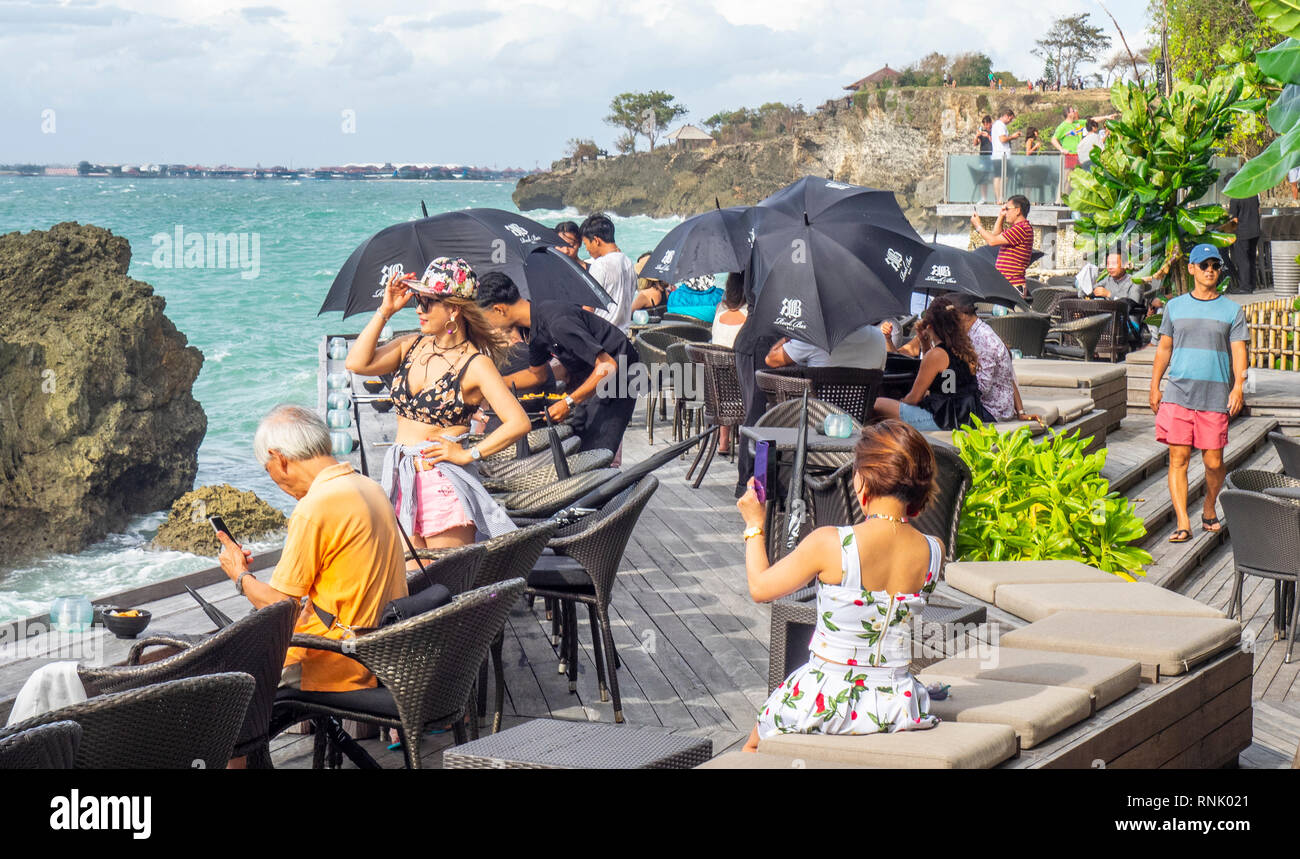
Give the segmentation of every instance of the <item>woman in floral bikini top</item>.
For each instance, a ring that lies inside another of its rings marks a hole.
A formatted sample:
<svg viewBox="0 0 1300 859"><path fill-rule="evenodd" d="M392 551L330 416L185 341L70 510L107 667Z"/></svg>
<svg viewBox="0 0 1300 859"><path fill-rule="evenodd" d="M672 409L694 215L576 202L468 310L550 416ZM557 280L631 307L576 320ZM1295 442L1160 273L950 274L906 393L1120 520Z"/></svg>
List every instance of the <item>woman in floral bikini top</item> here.
<svg viewBox="0 0 1300 859"><path fill-rule="evenodd" d="M942 542L918 531L908 522L925 508L934 495L935 460L929 444L917 430L897 419L866 427L855 450L855 490L866 520L857 526L818 528L777 564L769 565L762 529L765 513L752 488L737 504L746 523L746 565L751 596L759 602L771 601L798 590L816 577L818 621L810 644L810 661L793 672L766 700L745 750L754 751L762 738L777 733L859 734L927 729L939 722L930 712L927 690L908 670L912 652L911 627L938 581L944 554Z"/></svg>
<svg viewBox="0 0 1300 859"><path fill-rule="evenodd" d="M461 545L511 530L515 526L477 480L476 461L505 448L529 430L531 425L522 407L505 384L493 360L504 353L502 336L486 321L476 303L477 279L465 260L439 258L430 263L421 279L395 274L387 281L381 306L348 353L347 367L351 372L372 375L394 374L390 392L397 418L397 434L383 464L383 484L396 508L398 518L418 548L443 548ZM421 333L403 337L376 349L379 333L390 317L413 298L417 299ZM485 402L500 416L503 425L470 449L459 444L458 437L469 432L470 416Z"/></svg>

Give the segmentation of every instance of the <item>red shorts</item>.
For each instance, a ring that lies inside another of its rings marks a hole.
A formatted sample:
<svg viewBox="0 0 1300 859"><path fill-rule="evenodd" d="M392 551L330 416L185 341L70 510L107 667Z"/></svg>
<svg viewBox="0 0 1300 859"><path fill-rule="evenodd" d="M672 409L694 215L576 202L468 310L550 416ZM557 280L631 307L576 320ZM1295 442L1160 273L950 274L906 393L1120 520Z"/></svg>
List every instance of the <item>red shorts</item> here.
<svg viewBox="0 0 1300 859"><path fill-rule="evenodd" d="M1191 446L1201 450L1221 450L1227 445L1229 416L1225 413L1191 410L1175 403L1161 402L1155 421L1156 441L1170 445Z"/></svg>

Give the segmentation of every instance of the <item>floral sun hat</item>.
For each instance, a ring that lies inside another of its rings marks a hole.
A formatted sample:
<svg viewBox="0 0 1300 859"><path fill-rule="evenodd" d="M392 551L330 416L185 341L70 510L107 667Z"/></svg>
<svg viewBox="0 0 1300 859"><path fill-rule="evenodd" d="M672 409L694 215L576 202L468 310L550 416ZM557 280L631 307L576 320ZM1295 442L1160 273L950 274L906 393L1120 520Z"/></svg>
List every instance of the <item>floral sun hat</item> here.
<svg viewBox="0 0 1300 859"><path fill-rule="evenodd" d="M475 300L477 296L477 278L472 268L464 259L440 257L430 261L422 276L418 280L410 282L409 287L419 294L436 297L455 297L468 300Z"/></svg>

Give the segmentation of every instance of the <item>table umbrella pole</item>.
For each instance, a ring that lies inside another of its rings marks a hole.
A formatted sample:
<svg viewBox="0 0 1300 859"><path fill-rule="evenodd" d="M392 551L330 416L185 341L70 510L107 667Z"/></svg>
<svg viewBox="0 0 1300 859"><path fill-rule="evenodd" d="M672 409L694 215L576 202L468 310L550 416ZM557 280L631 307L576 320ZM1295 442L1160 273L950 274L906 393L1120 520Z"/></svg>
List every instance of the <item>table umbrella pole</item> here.
<svg viewBox="0 0 1300 859"><path fill-rule="evenodd" d="M786 555L796 547L801 529L806 517L806 508L803 498L802 487L807 455L808 415L808 390L803 392L791 478L787 499L788 508L786 542Z"/></svg>

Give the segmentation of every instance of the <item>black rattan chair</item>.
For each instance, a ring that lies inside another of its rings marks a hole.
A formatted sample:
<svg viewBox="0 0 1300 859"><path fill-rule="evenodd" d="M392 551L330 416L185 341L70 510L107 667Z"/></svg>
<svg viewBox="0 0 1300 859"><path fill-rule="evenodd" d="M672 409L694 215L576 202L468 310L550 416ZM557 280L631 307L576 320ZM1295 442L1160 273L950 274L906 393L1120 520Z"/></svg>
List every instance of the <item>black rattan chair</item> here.
<svg viewBox="0 0 1300 859"><path fill-rule="evenodd" d="M1277 629L1290 637L1284 661L1289 664L1294 646L1298 604L1295 597L1295 589L1300 580L1300 505L1254 492L1228 488L1218 496L1232 535L1231 545L1234 561L1234 585L1228 608L1230 615L1235 607L1238 619L1242 616L1242 591L1244 575L1253 575L1274 580L1275 603L1274 618L1276 641Z"/></svg>
<svg viewBox="0 0 1300 859"><path fill-rule="evenodd" d="M541 488L512 493L501 497L500 501L513 521L519 524L533 524L533 520L548 518L580 498L601 484L617 475L620 471L611 467L584 472Z"/></svg>
<svg viewBox="0 0 1300 859"><path fill-rule="evenodd" d="M452 724L456 744L466 742L466 717L472 689L492 641L502 631L507 615L526 587L520 578L457 595L452 603L401 622L342 641L304 634L294 636L293 645L349 655L375 674L381 685L374 688L342 692L311 692L283 687L277 696L272 723L273 733L304 720L313 720L319 729L314 768L323 767L326 736L331 736L333 719L349 719L400 730L408 768L421 768L420 748L426 727ZM358 765L374 766L368 756L361 756Z"/></svg>
<svg viewBox="0 0 1300 859"><path fill-rule="evenodd" d="M548 427L544 426L530 431L515 444L495 453L483 457L480 464L480 469L492 470L507 462L513 461L549 449L550 439ZM563 423L552 427L562 440L573 436L573 429L571 425ZM521 449L524 455L519 457Z"/></svg>
<svg viewBox="0 0 1300 859"><path fill-rule="evenodd" d="M425 563L424 570L407 570L408 594L414 595L435 584L442 584L453 597L474 587L475 577L484 559L487 543L476 543L449 549L418 549L414 555L408 550L405 557L408 562L417 557Z"/></svg>
<svg viewBox="0 0 1300 859"><path fill-rule="evenodd" d="M482 481L482 485L491 493L511 493L540 488L557 483L557 476L554 456L544 453L536 455L539 464L532 470L516 474L506 478L487 478ZM565 460L570 476L579 474L589 471L608 467L614 458L613 452L601 448L587 451L580 451L567 455Z"/></svg>
<svg viewBox="0 0 1300 859"><path fill-rule="evenodd" d="M694 489L700 486L719 445L718 429L723 426L731 427L734 431L745 421L745 408L741 392L741 385L737 374L735 352L729 348L712 343L687 344L686 350L692 361L701 364L704 369L704 396L706 417L712 424L706 450L706 446L702 444L687 474L687 479L691 478L703 455L703 463L692 485Z"/></svg>
<svg viewBox="0 0 1300 859"><path fill-rule="evenodd" d="M661 330L667 328L679 327L687 325L699 328L711 329L711 322L707 322L697 317L688 314L668 313L664 313L661 318L661 324L656 326L656 330ZM706 340L695 342L707 342L707 338Z"/></svg>
<svg viewBox="0 0 1300 859"><path fill-rule="evenodd" d="M1061 315L1061 325L1055 330L1062 331L1062 327L1071 323L1091 319L1100 314L1107 315L1107 322L1100 327L1100 332L1087 360L1100 356L1111 362L1122 361L1129 350L1128 323L1129 304L1124 301L1097 299L1065 299L1057 305ZM1085 339L1082 335L1074 334L1082 345Z"/></svg>
<svg viewBox="0 0 1300 859"><path fill-rule="evenodd" d="M1058 305L1061 300L1074 298L1078 296L1077 290L1071 287L1043 286L1032 291L1030 299L1032 311L1059 319Z"/></svg>
<svg viewBox="0 0 1300 859"><path fill-rule="evenodd" d="M284 600L249 614L227 627L207 636L152 636L137 641L129 652L126 666L94 668L80 667L78 672L90 695L114 693L167 681L204 675L232 672L247 674L255 680L255 690L235 746L234 756L248 756L251 767L270 767L269 726L271 710L299 609L296 600ZM179 653L154 662L139 664L144 651L153 645L180 649Z"/></svg>
<svg viewBox="0 0 1300 859"><path fill-rule="evenodd" d="M1271 432L1268 437L1273 443L1281 461L1284 474L1290 477L1300 479L1300 440L1286 435L1280 432Z"/></svg>
<svg viewBox="0 0 1300 859"><path fill-rule="evenodd" d="M544 466L548 463L554 464L554 456L548 444L540 450L522 459L511 459L490 465L480 464L480 481L486 484L493 481L503 481L512 479ZM561 448L567 457L577 452L582 442L575 436L570 435L561 439Z"/></svg>
<svg viewBox="0 0 1300 859"><path fill-rule="evenodd" d="M1101 313L1088 317L1060 323L1052 326L1049 330L1049 339L1044 348L1044 354L1049 357L1089 361L1093 360L1096 346L1107 326L1111 324L1110 314Z"/></svg>
<svg viewBox="0 0 1300 859"><path fill-rule="evenodd" d="M76 752L82 733L81 727L74 721L64 721L34 727L0 740L0 770L33 769L71 769L74 765Z"/></svg>
<svg viewBox="0 0 1300 859"><path fill-rule="evenodd" d="M991 316L983 321L994 331L1009 349L1019 350L1022 357L1042 357L1047 334L1051 324L1051 318L1045 315L1032 312L1020 312L999 316Z"/></svg>
<svg viewBox="0 0 1300 859"><path fill-rule="evenodd" d="M617 678L619 662L613 639L608 610L619 564L641 513L659 485L655 475L649 475L605 504L601 509L558 531L528 577L528 594L554 599L558 604L563 632L562 663L568 675L570 692L576 691L578 647L576 606L581 602L587 606L592 629L593 648L601 700L612 696L615 722L624 722Z"/></svg>
<svg viewBox="0 0 1300 859"><path fill-rule="evenodd" d="M873 403L879 394L883 379L883 371L846 367L783 367L774 369L761 370L756 373L760 389L771 393L773 405L787 400L800 398L806 389L811 396L831 404L864 425L871 420Z"/></svg>
<svg viewBox="0 0 1300 859"><path fill-rule="evenodd" d="M1283 474L1253 469L1239 469L1227 474L1225 482L1226 488L1264 494L1268 489L1283 488L1300 488L1300 478L1294 478Z"/></svg>
<svg viewBox="0 0 1300 859"><path fill-rule="evenodd" d="M81 740L77 747L74 766L78 769L225 769L246 718L256 682L248 674L228 672L168 681L126 691L94 696L83 702L44 713L0 731L0 740L42 725L71 721L81 726Z"/></svg>

